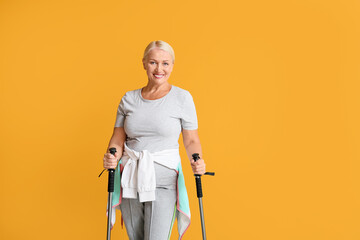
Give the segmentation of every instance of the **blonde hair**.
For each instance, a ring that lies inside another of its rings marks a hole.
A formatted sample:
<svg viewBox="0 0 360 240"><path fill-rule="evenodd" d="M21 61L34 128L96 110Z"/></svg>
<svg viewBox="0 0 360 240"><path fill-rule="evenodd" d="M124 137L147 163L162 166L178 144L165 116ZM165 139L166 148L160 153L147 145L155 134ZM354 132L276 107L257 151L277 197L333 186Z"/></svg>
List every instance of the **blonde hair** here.
<svg viewBox="0 0 360 240"><path fill-rule="evenodd" d="M153 41L149 43L144 52L143 59L144 60L145 60L148 54L152 49L157 48L158 48L167 52L171 55L174 64L175 60L175 56L173 48L167 43L163 41L159 40L156 41Z"/></svg>

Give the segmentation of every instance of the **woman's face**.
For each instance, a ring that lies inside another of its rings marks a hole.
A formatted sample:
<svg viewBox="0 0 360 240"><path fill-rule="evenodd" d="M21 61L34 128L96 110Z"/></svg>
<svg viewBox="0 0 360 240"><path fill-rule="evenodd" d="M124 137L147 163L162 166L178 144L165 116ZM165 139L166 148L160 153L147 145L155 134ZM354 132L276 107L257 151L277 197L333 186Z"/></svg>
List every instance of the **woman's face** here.
<svg viewBox="0 0 360 240"><path fill-rule="evenodd" d="M143 60L143 64L144 68L146 71L148 76L148 80L153 82L157 84L161 84L167 81L170 76L171 73L174 65L172 59L171 55L166 51L162 50L158 48L154 48L148 53L147 58Z"/></svg>

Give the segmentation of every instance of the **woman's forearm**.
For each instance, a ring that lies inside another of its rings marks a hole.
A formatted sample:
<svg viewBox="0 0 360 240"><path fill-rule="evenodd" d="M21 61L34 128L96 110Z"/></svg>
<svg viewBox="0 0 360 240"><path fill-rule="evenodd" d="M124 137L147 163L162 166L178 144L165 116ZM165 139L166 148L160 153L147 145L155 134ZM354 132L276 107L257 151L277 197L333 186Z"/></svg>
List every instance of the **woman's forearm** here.
<svg viewBox="0 0 360 240"><path fill-rule="evenodd" d="M203 159L202 149L200 141L197 130L183 130L183 140L186 151L191 164L192 169L194 173L195 174L199 174L201 175L205 173L205 169L206 169L204 160ZM197 153L200 155L200 159L195 162L192 158L192 154L195 154L193 153Z"/></svg>
<svg viewBox="0 0 360 240"><path fill-rule="evenodd" d="M201 159L203 155L202 154L202 150L200 141L191 141L186 144L188 145L184 145L184 146L186 150L187 155L190 161L192 158L192 154L197 153L201 156L200 157Z"/></svg>
<svg viewBox="0 0 360 240"><path fill-rule="evenodd" d="M112 136L109 142L108 149L107 147L107 152L109 152L109 149L112 148L116 148L118 158L121 158L124 148L124 143L126 139L126 135L124 129L125 128L117 128L119 127L115 128Z"/></svg>
<svg viewBox="0 0 360 240"><path fill-rule="evenodd" d="M199 154L202 159L202 150L199 136L197 130L183 130L182 132L183 136L183 140L184 146L186 150L189 160L193 159L192 158L192 154L197 153Z"/></svg>

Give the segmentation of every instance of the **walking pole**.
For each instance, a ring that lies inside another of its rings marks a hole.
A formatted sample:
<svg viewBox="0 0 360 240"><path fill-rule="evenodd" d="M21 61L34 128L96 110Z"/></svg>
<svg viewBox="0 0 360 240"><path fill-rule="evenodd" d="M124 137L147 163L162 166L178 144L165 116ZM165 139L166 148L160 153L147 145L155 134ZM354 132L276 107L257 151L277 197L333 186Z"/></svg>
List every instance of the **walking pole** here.
<svg viewBox="0 0 360 240"><path fill-rule="evenodd" d="M110 240L111 238L111 225L112 207L112 195L114 191L114 181L115 169L108 169L108 207L107 205L108 211L107 230L107 240ZM116 148L110 148L109 150L111 154L115 156L116 150Z"/></svg>
<svg viewBox="0 0 360 240"><path fill-rule="evenodd" d="M195 175L196 185L198 201L199 201L200 214L201 220L202 232L203 240L206 240L206 234L205 227L204 216L202 200L203 195L202 191L201 176L202 175L196 174ZM198 153L193 153L192 156L195 162L200 159L200 157ZM213 172L207 172L203 175L209 175L213 176L216 174Z"/></svg>

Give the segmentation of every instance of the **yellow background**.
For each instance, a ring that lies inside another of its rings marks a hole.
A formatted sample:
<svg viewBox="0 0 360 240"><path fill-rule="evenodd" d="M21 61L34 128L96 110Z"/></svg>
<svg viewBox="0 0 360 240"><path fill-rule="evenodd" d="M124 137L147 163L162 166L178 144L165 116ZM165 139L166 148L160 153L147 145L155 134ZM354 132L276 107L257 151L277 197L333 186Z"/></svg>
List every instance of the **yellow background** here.
<svg viewBox="0 0 360 240"><path fill-rule="evenodd" d="M148 80L141 64L142 51L150 41L159 39L169 42L175 50L176 61L170 82L191 92L197 108L200 135L208 171L216 171L216 177L203 177L204 206L208 239L281 240L360 240L359 174L360 138L359 116L360 98L360 1L299 0L247 1L228 0L174 1L87 1L83 0L49 1L31 1L1 0L0 5L0 170L0 239L105 239L106 227L107 176L96 178L102 168L102 158L111 135L119 100L125 92L144 86ZM201 227L194 180L182 145L181 152L192 214L192 223L184 239L201 239ZM117 220L111 239L125 239L126 233ZM174 227L172 239L176 239L178 230Z"/></svg>

